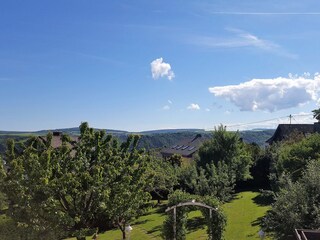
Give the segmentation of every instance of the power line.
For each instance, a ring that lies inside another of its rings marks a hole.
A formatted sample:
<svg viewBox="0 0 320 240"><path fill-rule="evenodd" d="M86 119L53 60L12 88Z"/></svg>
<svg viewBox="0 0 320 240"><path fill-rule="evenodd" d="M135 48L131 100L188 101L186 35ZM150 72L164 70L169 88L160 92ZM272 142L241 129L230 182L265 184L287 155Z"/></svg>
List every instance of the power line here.
<svg viewBox="0 0 320 240"><path fill-rule="evenodd" d="M289 117L290 125L291 123L291 119L294 119L297 123L297 120L293 117L298 117L302 116L307 117L312 115L314 114L291 114L288 116L284 116L270 119L267 119L259 121L244 123L235 124L231 125L226 125L226 127L231 128L237 127L241 127L245 126L252 125L256 124L269 122L277 120L278 121L282 121L280 120L287 119Z"/></svg>
<svg viewBox="0 0 320 240"><path fill-rule="evenodd" d="M281 117L269 119L253 122L237 124L231 125L226 126L229 127L233 127L242 126L251 125L255 124L268 122L276 120L281 121L279 120L285 119L289 116L283 116ZM291 123L291 118L295 119L294 118L293 116L297 116L295 117L302 116L309 116L313 114L291 114L289 115L290 121L290 125Z"/></svg>
<svg viewBox="0 0 320 240"><path fill-rule="evenodd" d="M288 117L286 115L285 117L281 117L270 119L263 120L254 122L244 123L231 125L227 125L227 127L236 127L240 126L251 125L261 123L268 122L281 119L284 118Z"/></svg>

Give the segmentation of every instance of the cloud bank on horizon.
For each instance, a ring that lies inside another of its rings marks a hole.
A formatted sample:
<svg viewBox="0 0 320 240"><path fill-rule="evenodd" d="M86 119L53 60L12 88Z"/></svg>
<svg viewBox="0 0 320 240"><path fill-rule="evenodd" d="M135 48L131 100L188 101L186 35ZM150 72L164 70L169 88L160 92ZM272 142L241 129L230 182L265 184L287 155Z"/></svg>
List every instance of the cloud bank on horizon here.
<svg viewBox="0 0 320 240"><path fill-rule="evenodd" d="M256 111L258 110L271 112L301 106L311 101L319 103L320 83L320 74L316 73L312 78L309 73L307 73L300 77L289 75L289 77L280 77L272 79L255 79L235 85L210 87L209 90L214 96L223 98L229 101L239 108L242 111Z"/></svg>
<svg viewBox="0 0 320 240"><path fill-rule="evenodd" d="M166 77L169 79L167 80L172 80L175 76L174 72L171 69L171 65L168 63L164 62L162 57L152 61L150 65L151 65L152 78L155 79L157 79L162 77Z"/></svg>

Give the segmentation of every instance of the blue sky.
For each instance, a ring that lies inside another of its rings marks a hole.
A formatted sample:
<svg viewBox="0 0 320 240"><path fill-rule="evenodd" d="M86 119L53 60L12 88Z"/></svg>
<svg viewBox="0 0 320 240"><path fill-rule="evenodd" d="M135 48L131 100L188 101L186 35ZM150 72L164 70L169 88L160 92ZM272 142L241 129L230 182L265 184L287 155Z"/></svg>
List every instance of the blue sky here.
<svg viewBox="0 0 320 240"><path fill-rule="evenodd" d="M190 1L126 0L120 1L90 0L21 1L0 1L0 130L35 130L74 127L87 120L92 127L135 131L170 128L200 128L211 129L221 123L232 129L244 129L260 127L273 127L280 123L289 123L288 115L293 114L293 123L312 122L311 110L318 108L320 93L320 40L320 2L315 0L298 1L294 0Z"/></svg>

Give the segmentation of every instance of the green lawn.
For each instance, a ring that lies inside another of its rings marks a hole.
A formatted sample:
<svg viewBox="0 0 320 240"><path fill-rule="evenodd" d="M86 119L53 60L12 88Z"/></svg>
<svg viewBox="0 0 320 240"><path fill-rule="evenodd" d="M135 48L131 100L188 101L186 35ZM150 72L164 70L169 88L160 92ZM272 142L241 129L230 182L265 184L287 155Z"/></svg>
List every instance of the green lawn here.
<svg viewBox="0 0 320 240"><path fill-rule="evenodd" d="M223 205L223 208L226 213L228 220L225 235L225 240L248 240L259 239L258 234L259 228L259 220L271 206L264 205L260 198L258 197L260 193L248 191L236 194L233 200ZM165 218L165 204L160 207L154 208L149 211L148 215L142 216L130 224L133 228L130 239L137 240L152 240L161 239L161 232L162 224ZM187 228L188 226L187 238L188 240L199 239L207 239L206 230L203 218L200 211L193 211L189 213ZM0 215L0 239L15 239L14 235L16 234L15 228L13 222L5 216ZM99 240L121 240L122 236L121 231L117 229L111 230L99 235ZM92 237L88 237L87 240L92 239Z"/></svg>
<svg viewBox="0 0 320 240"><path fill-rule="evenodd" d="M265 212L271 207L267 205L264 205L262 201L258 197L259 193L255 192L242 192L237 194L234 199L230 202L225 204L223 207L228 218L226 230L225 235L226 240L256 239L260 239L258 235L258 231L260 230L259 223L260 218L264 216ZM269 237L264 239L270 239Z"/></svg>
<svg viewBox="0 0 320 240"><path fill-rule="evenodd" d="M236 194L233 200L223 206L228 218L225 236L225 240L248 240L259 239L258 232L260 228L259 225L259 220L270 207L260 202L258 197L259 193L255 192L247 192L243 192ZM163 221L165 217L164 208L153 208L148 215L143 216L132 222L131 226L133 227L130 239L137 240L161 239L161 229ZM197 239L207 239L206 230L205 226L200 224L204 222L204 220L201 215L200 211L194 211L189 213L188 222L188 231L187 238L188 240ZM99 235L99 240L121 240L121 234L120 230L111 230ZM91 237L86 238L91 240Z"/></svg>

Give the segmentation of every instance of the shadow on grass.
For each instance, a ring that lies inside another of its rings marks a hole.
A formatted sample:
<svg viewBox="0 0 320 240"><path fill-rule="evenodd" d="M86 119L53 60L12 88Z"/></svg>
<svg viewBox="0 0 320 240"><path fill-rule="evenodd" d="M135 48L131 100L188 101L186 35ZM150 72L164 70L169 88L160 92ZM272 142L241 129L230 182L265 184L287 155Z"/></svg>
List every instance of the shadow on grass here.
<svg viewBox="0 0 320 240"><path fill-rule="evenodd" d="M187 224L187 228L189 232L193 232L198 230L200 229L204 229L206 225L205 220L203 217L195 217L191 219L188 219Z"/></svg>
<svg viewBox="0 0 320 240"><path fill-rule="evenodd" d="M167 209L167 205L165 204L161 204L163 205L158 205L156 211L155 209L155 213L161 214L165 214L165 210Z"/></svg>
<svg viewBox="0 0 320 240"><path fill-rule="evenodd" d="M248 238L252 238L256 235L254 234L248 234L247 236Z"/></svg>
<svg viewBox="0 0 320 240"><path fill-rule="evenodd" d="M260 191L260 190L255 188L251 188L247 187L249 188L244 188L236 189L231 195L230 199L227 201L225 202L229 203L235 200L237 200L243 198L243 196L241 196L241 193L246 192L255 192L259 193Z"/></svg>
<svg viewBox="0 0 320 240"><path fill-rule="evenodd" d="M273 202L273 197L270 195L262 194L260 194L258 195L252 199L254 203L260 206L268 206L272 204Z"/></svg>
<svg viewBox="0 0 320 240"><path fill-rule="evenodd" d="M137 225L144 224L150 220L143 220L137 221L139 220L133 222L135 223L133 224Z"/></svg>
<svg viewBox="0 0 320 240"><path fill-rule="evenodd" d="M230 199L227 200L226 203L229 203L235 200L237 200L241 198L238 194L239 193L233 193L230 198Z"/></svg>
<svg viewBox="0 0 320 240"><path fill-rule="evenodd" d="M162 225L158 225L160 226L157 226L146 232L149 234L153 234L155 232L160 231L160 233L162 229Z"/></svg>
<svg viewBox="0 0 320 240"><path fill-rule="evenodd" d="M252 222L251 221L251 226L261 226L263 219L263 217L260 217L258 218Z"/></svg>

